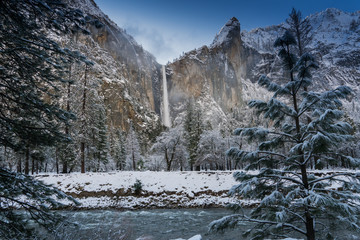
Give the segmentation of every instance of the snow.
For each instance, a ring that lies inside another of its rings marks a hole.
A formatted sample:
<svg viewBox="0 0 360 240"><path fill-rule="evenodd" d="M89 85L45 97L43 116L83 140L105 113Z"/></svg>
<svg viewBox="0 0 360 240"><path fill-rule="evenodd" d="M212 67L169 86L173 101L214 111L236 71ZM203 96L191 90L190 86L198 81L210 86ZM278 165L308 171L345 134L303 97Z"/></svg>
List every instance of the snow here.
<svg viewBox="0 0 360 240"><path fill-rule="evenodd" d="M230 32L235 29L239 29L240 31L240 24L238 20L234 18L232 18L224 25L216 36L212 44L211 43L211 48L218 46L230 40L231 36Z"/></svg>
<svg viewBox="0 0 360 240"><path fill-rule="evenodd" d="M107 208L128 209L151 208L180 208L219 207L223 207L233 203L241 203L242 205L251 206L260 202L257 199L244 201L228 195L229 190L234 186L238 184L233 177L234 171L205 171L197 172L193 171L175 172L133 171L122 171L120 172L94 173L48 174L40 174L35 177L47 184L52 184L68 194L72 195L82 204L80 208L90 209ZM328 177L330 173L342 173L342 169L335 170L318 170L310 171L314 174L320 174L324 177ZM132 189L132 187L137 179L141 180L143 186L141 195L135 195ZM329 188L336 189L343 186L338 182L332 182ZM256 174L259 171L249 171L248 173ZM347 177L337 177L345 180ZM63 203L69 203L66 199Z"/></svg>
<svg viewBox="0 0 360 240"><path fill-rule="evenodd" d="M189 240L202 240L202 236L198 234L199 235L196 235L188 239ZM178 238L176 239L171 239L174 240L186 240L182 238Z"/></svg>
<svg viewBox="0 0 360 240"><path fill-rule="evenodd" d="M136 179L140 179L144 185L143 190L150 191L156 193L167 191L175 191L179 192L184 191L189 194L207 189L214 191L228 190L235 182L232 177L232 172L158 172L146 171L142 172L138 171L125 171L121 172L97 173L87 173L83 174L79 173L63 174L39 175L38 178L44 180L46 183L58 185L60 189L66 191L71 190L76 193L81 192L75 188L79 185L83 186L83 191L93 191L110 190L115 192L120 188L131 188Z"/></svg>
<svg viewBox="0 0 360 240"><path fill-rule="evenodd" d="M359 26L354 30L349 29L353 21L360 23L360 11L352 13L345 12L334 8L330 8L326 10L307 17L312 28L312 39L307 46L309 50L320 64L319 70L314 72L313 82L316 89L320 91L326 91L342 85L350 86L354 92L353 99L343 102L347 113L354 121L359 122L360 116L360 109L357 103L360 95L359 81L358 77L360 73L359 58L360 40L359 36L360 30ZM245 45L257 50L259 53L275 55L275 50L273 46L274 40L283 34L284 29L288 27L287 23L283 23L278 25L255 29L250 31L242 31L241 38ZM246 91L247 86L252 87L251 84L244 82L244 99L253 97L257 99L259 97L250 95L261 95L260 88L250 89L250 91ZM278 69L272 69L278 65L278 60L274 56L275 60L272 64L268 77L272 77L271 75L278 73ZM260 61L257 66L257 69L261 69L272 62Z"/></svg>
<svg viewBox="0 0 360 240"><path fill-rule="evenodd" d="M192 237L187 240L201 240L202 239L201 235L196 235Z"/></svg>
<svg viewBox="0 0 360 240"><path fill-rule="evenodd" d="M96 173L47 174L40 174L36 178L45 182L45 183L54 185L63 191L76 197L78 201L82 203L82 208L103 208L112 207L124 209L143 208L184 207L224 206L236 200L227 195L228 190L236 183L232 171L218 172L177 172L124 171L120 172ZM140 179L143 185L143 193L140 197L132 194L132 187L136 179Z"/></svg>

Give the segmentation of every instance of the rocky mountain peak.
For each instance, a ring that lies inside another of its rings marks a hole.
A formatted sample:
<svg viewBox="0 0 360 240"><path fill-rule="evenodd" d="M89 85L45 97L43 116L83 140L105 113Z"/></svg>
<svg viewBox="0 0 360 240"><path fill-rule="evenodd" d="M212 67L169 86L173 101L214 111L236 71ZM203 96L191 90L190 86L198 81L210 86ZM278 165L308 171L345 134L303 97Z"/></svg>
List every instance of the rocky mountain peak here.
<svg viewBox="0 0 360 240"><path fill-rule="evenodd" d="M211 43L211 47L215 47L224 44L232 42L230 41L236 38L240 39L240 24L237 18L236 17L232 17L221 29L217 35L216 35L214 40L212 44Z"/></svg>

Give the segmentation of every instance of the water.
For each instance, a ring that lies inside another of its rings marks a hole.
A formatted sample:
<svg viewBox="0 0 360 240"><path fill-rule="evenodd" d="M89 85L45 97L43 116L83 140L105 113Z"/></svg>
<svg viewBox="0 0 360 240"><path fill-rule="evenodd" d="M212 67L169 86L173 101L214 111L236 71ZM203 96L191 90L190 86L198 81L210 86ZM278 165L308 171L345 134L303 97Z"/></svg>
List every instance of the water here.
<svg viewBox="0 0 360 240"><path fill-rule="evenodd" d="M228 231L224 234L220 233L214 233L208 234L208 227L209 223L226 215L231 214L231 211L224 209L158 209L154 210L121 211L113 210L92 210L72 212L68 211L60 212L68 217L68 221L78 223L78 227L73 226L60 228L60 239L79 239L83 240L98 239L123 239L130 240L141 239L152 240L187 239L199 234L201 235L203 240L207 239L212 240L229 240L238 239L239 232L233 230Z"/></svg>
<svg viewBox="0 0 360 240"><path fill-rule="evenodd" d="M66 216L69 222L77 223L78 225L63 226L59 228L57 237L48 237L45 239L86 240L92 240L96 239L107 240L158 240L181 239L188 239L199 234L202 236L202 240L226 240L243 239L241 233L248 229L249 225L242 225L233 230L229 229L224 234L220 233L208 233L208 225L213 221L233 213L227 209L155 209L153 210L120 211L118 210L94 210L72 211L60 211L60 213ZM338 239L355 240L359 240L360 238L357 234L347 230L337 230ZM303 236L296 234L291 235L297 239L303 239Z"/></svg>
<svg viewBox="0 0 360 240"><path fill-rule="evenodd" d="M168 94L167 85L166 74L165 65L162 66L163 79L162 77L163 83L163 108L164 106L163 113L163 122L165 126L170 127L171 127L170 115L169 111L169 107Z"/></svg>

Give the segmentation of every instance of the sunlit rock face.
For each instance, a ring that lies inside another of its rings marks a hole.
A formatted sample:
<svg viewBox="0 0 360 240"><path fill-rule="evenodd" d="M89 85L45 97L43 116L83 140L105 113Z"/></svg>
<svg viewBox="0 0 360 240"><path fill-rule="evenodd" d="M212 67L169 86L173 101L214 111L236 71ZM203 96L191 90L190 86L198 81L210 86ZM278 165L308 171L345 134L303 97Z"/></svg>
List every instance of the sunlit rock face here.
<svg viewBox="0 0 360 240"><path fill-rule="evenodd" d="M251 69L254 65L262 57L255 50L243 46L240 34L240 23L236 18L232 18L227 22L216 36L213 42L210 46L205 46L187 53L179 59L168 65L170 82L169 87L169 94L171 105L174 106L192 97L196 99L203 94L209 94L221 107L223 111L228 112L244 104L242 96L242 81L249 76Z"/></svg>
<svg viewBox="0 0 360 240"><path fill-rule="evenodd" d="M166 66L167 84L171 119L175 121L174 125L182 122L187 102L192 98L201 105L205 120L211 120L213 125L225 120L226 121L235 115L241 116L240 121L247 123L252 121L249 112L246 112L246 102L251 99L268 98L270 94L255 84L261 74L266 74L274 79L282 74L273 44L276 38L282 34L286 25L281 25L255 29L249 32L244 31L240 33L240 23L236 18L232 18L223 27L215 37L212 44L198 48L185 54ZM89 72L90 77L98 79L101 83L95 88L101 96L106 110L108 126L128 130L131 122L135 129L145 135L150 136L157 132L162 118L162 77L161 66L150 53L146 52L133 38L115 24L99 9L93 0L67 0L70 5L83 11L87 18L90 35L84 35L80 34L71 38L65 36L61 41L67 43L71 42L95 64ZM360 42L359 35L360 29L360 13L346 13L333 9L309 16L313 28L313 38L308 47L320 62L320 70L313 76L318 90L328 90L342 84L350 85L356 91L351 102L345 103L353 119L360 119L360 112L359 105L354 103L359 102L359 87L360 65L359 56ZM352 26L353 21L359 24Z"/></svg>
<svg viewBox="0 0 360 240"><path fill-rule="evenodd" d="M119 128L125 131L129 129L131 123L138 132L147 132L151 135L151 128L158 124L161 111L161 65L157 63L155 57L146 51L129 35L108 18L98 7L94 1L90 0L78 0L74 1L67 1L70 6L81 10L86 17L87 25L90 35L78 34L74 37L73 43L74 48L80 50L94 65L89 73L90 77L97 78L101 83L96 90L102 95L107 115L108 125L115 128Z"/></svg>

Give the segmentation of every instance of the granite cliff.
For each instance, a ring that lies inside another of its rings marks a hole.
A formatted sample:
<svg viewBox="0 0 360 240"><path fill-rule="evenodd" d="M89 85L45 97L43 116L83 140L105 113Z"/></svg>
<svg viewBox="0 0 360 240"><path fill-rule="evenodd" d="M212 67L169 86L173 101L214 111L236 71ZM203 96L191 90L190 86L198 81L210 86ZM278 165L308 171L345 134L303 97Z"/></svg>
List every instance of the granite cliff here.
<svg viewBox="0 0 360 240"><path fill-rule="evenodd" d="M160 121L161 109L161 65L157 63L155 57L145 50L124 30L120 28L106 15L101 11L93 0L79 0L75 1L68 1L69 6L79 9L84 13L90 35L80 34L73 36L66 36L61 40L68 44L71 42L73 48L79 50L94 64L89 72L89 78L96 78L99 83L95 89L100 95L106 111L108 126L112 128L128 131L130 124L139 132L147 138L153 136L161 127Z"/></svg>
<svg viewBox="0 0 360 240"><path fill-rule="evenodd" d="M234 16L223 27L216 36L212 44L195 49L185 54L166 66L167 81L171 120L175 125L182 122L187 104L191 98L201 106L205 120L210 121L213 127L226 125L230 127L234 120L245 122L251 122L256 118L246 106L246 102L253 98L267 98L271 95L255 84L260 74L276 74L277 57L271 43L284 31L286 24L256 29L249 32L241 31L239 22ZM124 30L120 28L101 11L93 0L67 1L73 7L78 8L83 11L89 24L90 35L78 35L72 38L66 37L61 41L68 42L76 40L75 46L83 52L94 64L91 73L93 77L98 79L100 83L96 89L102 97L103 103L105 107L109 126L127 131L132 121L136 130L148 139L156 135L162 128L161 122L163 109L162 102L163 91L161 66L151 54L146 51ZM360 109L356 103L359 97L359 85L360 67L359 54L360 40L359 35L360 27L352 22L360 23L360 13L345 13L335 9L329 10L309 16L309 20L312 25L314 36L309 46L310 51L316 56L321 64L321 71L315 75L318 89L326 89L342 84L350 85L355 91L354 97L346 105L351 112L351 117L356 119L359 115Z"/></svg>

